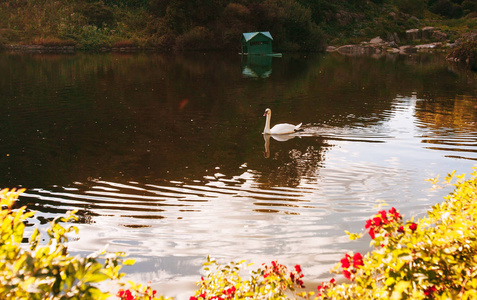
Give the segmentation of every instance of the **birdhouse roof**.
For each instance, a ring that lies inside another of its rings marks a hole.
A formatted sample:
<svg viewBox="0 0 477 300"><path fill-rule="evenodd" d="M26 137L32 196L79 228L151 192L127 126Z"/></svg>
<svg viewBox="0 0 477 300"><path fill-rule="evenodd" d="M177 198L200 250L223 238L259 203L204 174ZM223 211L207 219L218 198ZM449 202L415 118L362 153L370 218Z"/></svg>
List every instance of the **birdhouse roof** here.
<svg viewBox="0 0 477 300"><path fill-rule="evenodd" d="M252 39L256 36L260 34L261 34L267 37L272 40L273 40L272 36L271 36L270 32L266 31L268 32L255 32L243 33L243 37L246 42L247 42Z"/></svg>

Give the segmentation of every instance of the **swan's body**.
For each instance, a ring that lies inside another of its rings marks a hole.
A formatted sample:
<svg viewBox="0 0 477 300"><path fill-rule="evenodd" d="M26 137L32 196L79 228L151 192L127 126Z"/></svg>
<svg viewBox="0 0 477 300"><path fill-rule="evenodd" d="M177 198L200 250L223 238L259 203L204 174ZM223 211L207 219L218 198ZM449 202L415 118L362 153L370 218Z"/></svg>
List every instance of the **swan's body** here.
<svg viewBox="0 0 477 300"><path fill-rule="evenodd" d="M280 134L289 134L294 133L300 130L302 123L295 125L285 123L277 124L270 129L271 110L268 107L265 111L264 116L266 116L265 128L263 133L266 134L273 134L271 135Z"/></svg>

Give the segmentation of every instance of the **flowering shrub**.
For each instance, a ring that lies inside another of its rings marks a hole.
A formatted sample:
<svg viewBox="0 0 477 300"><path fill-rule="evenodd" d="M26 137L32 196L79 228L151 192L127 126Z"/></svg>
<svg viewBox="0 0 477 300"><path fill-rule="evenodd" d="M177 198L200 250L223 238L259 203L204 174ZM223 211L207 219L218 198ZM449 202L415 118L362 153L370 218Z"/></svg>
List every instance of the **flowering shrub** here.
<svg viewBox="0 0 477 300"><path fill-rule="evenodd" d="M194 296L190 297L190 300L196 300L215 299L219 300L232 299L289 299L287 295L293 292L302 297L308 295L304 292L298 293L297 289L304 287L302 271L300 265L296 265L292 271L285 266L273 260L270 265L263 264L262 267L252 272L250 278L244 280L241 276L245 261L237 263L233 262L225 265L220 265L209 257L204 265L204 269L207 273L206 277L202 277L198 283L199 289Z"/></svg>
<svg viewBox="0 0 477 300"><path fill-rule="evenodd" d="M437 204L428 212L428 216L416 222L411 221L403 222L402 217L394 208L380 211L365 223L365 228L372 239L371 244L375 249L364 257L360 254L346 254L334 270L342 273L350 282L338 285L334 283L318 286L318 298L326 299L477 299L477 171L473 171L469 180L465 180L463 175L457 177L456 189L445 200L442 204ZM362 237L364 234L349 234L351 239ZM445 181L449 182L456 176L453 172Z"/></svg>
<svg viewBox="0 0 477 300"><path fill-rule="evenodd" d="M28 212L26 208L12 209L18 197L24 190L4 189L0 191L0 299L105 299L113 295L102 291L94 284L107 280L119 281L124 274L119 272L123 265L132 264L132 260L123 260L124 253L109 254L104 252L95 253L86 257L70 256L66 245L68 233L79 231L75 226L64 227L60 224L78 219L73 212L56 218L50 222L50 226L47 230L48 239L43 238L39 230L35 229L33 233L28 239L28 243L24 243L24 231L27 220L34 216L35 212ZM129 290L117 295L122 299L164 299L155 297L155 292L148 287L136 286L132 283L133 293ZM40 242L46 239L46 243Z"/></svg>
<svg viewBox="0 0 477 300"><path fill-rule="evenodd" d="M243 262L219 265L208 257L205 269L208 275L198 283L199 289L190 300L216 299L289 299L295 297L310 299L477 299L477 171L473 171L469 180L465 180L464 175L457 176L453 173L445 179L449 183L456 176L455 190L441 204L437 204L428 212L428 216L417 221L412 220L404 221L402 215L394 208L380 211L365 222L365 232L357 234L348 233L351 239L361 238L367 233L371 238L371 245L375 249L364 256L360 253L346 253L333 270L342 274L348 281L338 285L334 278L317 286L317 292L298 292L297 288L303 287L301 267L297 265L290 273L286 266L273 262L253 272L250 279L244 280L240 277Z"/></svg>

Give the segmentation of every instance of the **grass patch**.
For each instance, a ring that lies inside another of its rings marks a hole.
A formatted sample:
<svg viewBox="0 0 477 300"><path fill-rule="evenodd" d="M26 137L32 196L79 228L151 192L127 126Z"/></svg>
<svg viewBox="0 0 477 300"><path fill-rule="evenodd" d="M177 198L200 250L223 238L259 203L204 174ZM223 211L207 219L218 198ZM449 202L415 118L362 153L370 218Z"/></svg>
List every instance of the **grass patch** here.
<svg viewBox="0 0 477 300"><path fill-rule="evenodd" d="M58 38L49 38L39 37L41 38L36 38L31 41L32 46L33 45L39 45L47 47L56 47L71 46L75 46L77 42L70 40L66 40Z"/></svg>

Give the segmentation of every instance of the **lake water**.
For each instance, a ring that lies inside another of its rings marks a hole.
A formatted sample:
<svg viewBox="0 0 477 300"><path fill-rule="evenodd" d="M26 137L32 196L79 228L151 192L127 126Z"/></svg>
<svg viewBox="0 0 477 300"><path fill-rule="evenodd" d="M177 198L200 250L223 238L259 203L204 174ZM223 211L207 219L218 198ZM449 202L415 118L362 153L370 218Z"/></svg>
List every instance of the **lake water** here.
<svg viewBox="0 0 477 300"><path fill-rule="evenodd" d="M109 245L109 251L127 251L138 263L124 269L130 279L145 283L149 280L163 295L186 299L194 292L194 281L200 279L201 265L209 254L222 262L245 259L257 265L275 260L287 265L301 264L307 280L315 284L330 277L328 270L348 251L368 251L369 239L350 242L344 231L361 232L366 219L378 211L375 205L384 202L399 209L406 219L424 216L427 210L450 192L451 188L435 189L425 179L450 172L469 173L477 163L477 75L447 63L441 55L351 57L329 54L298 55L286 54L281 58L263 58L253 61L228 53L196 53L180 55L141 54L28 54L0 53L0 187L26 187L19 203L39 212L31 223L42 226L50 219L69 210L80 209L80 234L68 247L74 253L87 254ZM265 138L262 134L265 120L263 113L266 108L272 108L272 123L303 123L304 131L294 136Z"/></svg>

